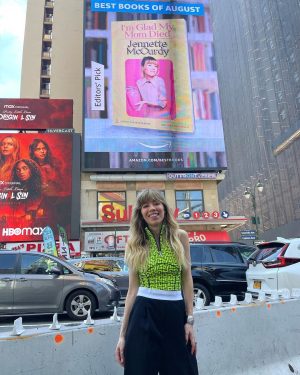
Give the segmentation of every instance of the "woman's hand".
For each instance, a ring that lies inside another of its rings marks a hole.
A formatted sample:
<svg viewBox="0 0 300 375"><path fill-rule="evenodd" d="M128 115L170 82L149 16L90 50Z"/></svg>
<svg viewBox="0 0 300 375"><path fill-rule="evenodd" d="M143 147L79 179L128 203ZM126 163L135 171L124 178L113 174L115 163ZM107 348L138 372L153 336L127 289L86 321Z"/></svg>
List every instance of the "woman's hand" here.
<svg viewBox="0 0 300 375"><path fill-rule="evenodd" d="M120 337L115 350L115 358L118 363L123 367L124 367L124 355L125 339L124 337Z"/></svg>
<svg viewBox="0 0 300 375"><path fill-rule="evenodd" d="M191 353L196 355L197 347L197 342L196 344L193 328L194 327L190 324L186 323L184 327L185 329L185 336L186 342L187 344L190 340L191 346Z"/></svg>

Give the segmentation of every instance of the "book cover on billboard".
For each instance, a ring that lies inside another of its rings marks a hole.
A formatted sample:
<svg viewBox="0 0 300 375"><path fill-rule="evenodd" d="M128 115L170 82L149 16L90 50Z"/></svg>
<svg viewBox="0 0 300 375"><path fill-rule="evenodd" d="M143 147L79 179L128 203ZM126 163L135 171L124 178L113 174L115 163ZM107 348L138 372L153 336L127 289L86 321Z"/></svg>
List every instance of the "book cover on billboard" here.
<svg viewBox="0 0 300 375"><path fill-rule="evenodd" d="M184 19L160 19L158 20L121 21L111 22L112 48L112 92L113 114L113 125L120 126L176 132L193 133L194 125L189 62L188 53L186 23Z"/></svg>
<svg viewBox="0 0 300 375"><path fill-rule="evenodd" d="M171 171L212 171L226 169L227 165L215 59L210 1L197 0L183 4L180 0L158 2L154 1L132 2L113 0L108 2L104 0L85 0L84 86L84 151L83 170L88 171Z"/></svg>

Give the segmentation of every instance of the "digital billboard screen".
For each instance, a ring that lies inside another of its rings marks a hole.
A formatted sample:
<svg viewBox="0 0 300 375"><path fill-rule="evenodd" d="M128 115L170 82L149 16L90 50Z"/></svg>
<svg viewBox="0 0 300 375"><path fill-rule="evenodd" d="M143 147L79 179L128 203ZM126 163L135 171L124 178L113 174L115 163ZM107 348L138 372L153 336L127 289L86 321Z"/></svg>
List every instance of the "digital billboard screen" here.
<svg viewBox="0 0 300 375"><path fill-rule="evenodd" d="M42 130L52 128L60 129L65 128L71 129L73 126L73 100L67 99L14 99L0 98L0 129L8 130L9 129L13 130L17 129L24 130Z"/></svg>
<svg viewBox="0 0 300 375"><path fill-rule="evenodd" d="M72 164L73 152L73 142L74 134L23 133L0 133L0 242L38 241L42 241L42 233L45 226L50 226L56 231L57 223L66 229L68 236L71 234L72 218L72 191L76 185L72 179L74 169ZM79 178L76 184L79 185ZM79 215L76 220L79 222Z"/></svg>
<svg viewBox="0 0 300 375"><path fill-rule="evenodd" d="M211 13L208 2L188 1L157 2L107 1L85 0L85 36L84 49L85 59L84 82L84 156L83 169L87 171L181 171L218 170L227 168L213 40Z"/></svg>

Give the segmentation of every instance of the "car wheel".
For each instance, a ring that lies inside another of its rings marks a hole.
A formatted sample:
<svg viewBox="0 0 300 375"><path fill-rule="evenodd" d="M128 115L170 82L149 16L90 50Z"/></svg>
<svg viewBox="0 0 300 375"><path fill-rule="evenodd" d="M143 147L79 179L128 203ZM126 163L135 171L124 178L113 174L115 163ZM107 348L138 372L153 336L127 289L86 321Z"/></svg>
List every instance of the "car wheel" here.
<svg viewBox="0 0 300 375"><path fill-rule="evenodd" d="M204 302L204 305L209 305L211 300L210 294L207 288L201 284L195 284L193 289L194 291L194 306L197 298L202 298Z"/></svg>
<svg viewBox="0 0 300 375"><path fill-rule="evenodd" d="M90 309L91 317L94 312L96 307L96 303L95 298L91 292L84 290L78 290L71 293L68 298L66 302L66 310L69 317L73 320L81 320L86 318Z"/></svg>

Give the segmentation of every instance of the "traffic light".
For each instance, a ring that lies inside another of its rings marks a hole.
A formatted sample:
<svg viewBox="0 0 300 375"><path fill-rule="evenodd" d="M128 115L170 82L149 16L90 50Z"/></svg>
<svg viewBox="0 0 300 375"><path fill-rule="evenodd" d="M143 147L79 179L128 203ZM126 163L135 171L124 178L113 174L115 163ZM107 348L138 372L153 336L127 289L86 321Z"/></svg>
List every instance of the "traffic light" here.
<svg viewBox="0 0 300 375"><path fill-rule="evenodd" d="M259 226L260 222L260 218L258 217L252 216L251 219L252 224L256 225L257 223Z"/></svg>

